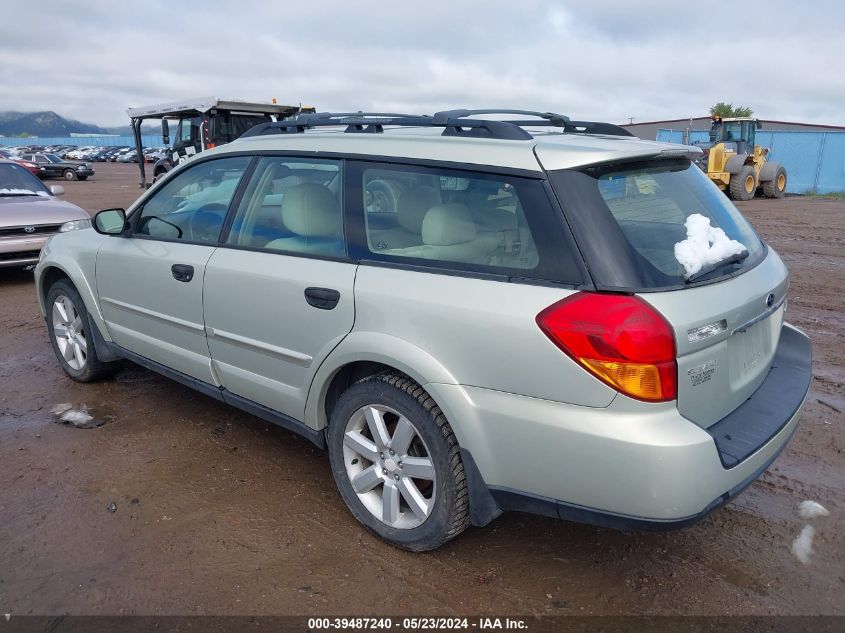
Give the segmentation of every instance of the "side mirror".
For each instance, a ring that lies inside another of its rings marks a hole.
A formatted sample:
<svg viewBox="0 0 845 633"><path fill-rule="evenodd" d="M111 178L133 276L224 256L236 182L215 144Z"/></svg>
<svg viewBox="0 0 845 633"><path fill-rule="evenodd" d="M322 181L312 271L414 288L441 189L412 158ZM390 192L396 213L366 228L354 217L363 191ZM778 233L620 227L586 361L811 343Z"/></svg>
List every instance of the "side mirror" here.
<svg viewBox="0 0 845 633"><path fill-rule="evenodd" d="M106 235L119 235L126 229L126 218L124 209L120 208L101 210L95 214L93 225L94 229L99 233Z"/></svg>
<svg viewBox="0 0 845 633"><path fill-rule="evenodd" d="M169 136L169 125L167 119L162 119L161 123L162 131L162 140L164 145L169 145L170 141Z"/></svg>
<svg viewBox="0 0 845 633"><path fill-rule="evenodd" d="M64 194L65 190L63 186L59 185L54 185L50 186L50 188L51 193L55 196L60 196Z"/></svg>

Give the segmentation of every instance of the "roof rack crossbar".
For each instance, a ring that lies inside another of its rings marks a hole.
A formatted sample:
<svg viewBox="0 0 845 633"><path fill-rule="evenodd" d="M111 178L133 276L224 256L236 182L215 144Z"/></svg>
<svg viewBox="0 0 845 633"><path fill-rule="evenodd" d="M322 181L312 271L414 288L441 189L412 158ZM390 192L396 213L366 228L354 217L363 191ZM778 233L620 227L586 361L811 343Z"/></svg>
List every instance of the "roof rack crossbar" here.
<svg viewBox="0 0 845 633"><path fill-rule="evenodd" d="M564 129L565 132L623 136L633 137L635 135L624 128L611 123L587 121L569 121Z"/></svg>
<svg viewBox="0 0 845 633"><path fill-rule="evenodd" d="M600 134L623 136L633 136L630 132L614 124L583 121L571 121L567 116L553 113L518 110L454 110L437 112L432 116L395 113L367 112L362 111L337 113L328 112L306 113L279 121L260 124L247 131L241 138L273 134L291 134L302 133L311 128L320 127L345 127L345 133L382 133L385 126L410 127L444 127L442 135L511 140L531 140L533 136L524 127L559 127L565 133ZM468 117L492 114L520 115L536 117L536 120L504 120Z"/></svg>
<svg viewBox="0 0 845 633"><path fill-rule="evenodd" d="M556 113L535 111L511 109L477 109L473 110L463 109L457 109L438 112L433 115L434 124L438 124L449 119L462 118L479 115L502 114L528 116L532 116L549 121L552 125L556 125L562 127L570 120L568 116ZM504 121L513 124L513 121Z"/></svg>

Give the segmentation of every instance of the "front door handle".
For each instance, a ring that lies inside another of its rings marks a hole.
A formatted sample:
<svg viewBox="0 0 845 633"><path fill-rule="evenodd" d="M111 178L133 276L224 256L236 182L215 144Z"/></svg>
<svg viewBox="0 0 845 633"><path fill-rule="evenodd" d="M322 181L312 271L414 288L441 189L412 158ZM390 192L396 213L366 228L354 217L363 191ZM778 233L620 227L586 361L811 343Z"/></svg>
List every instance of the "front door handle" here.
<svg viewBox="0 0 845 633"><path fill-rule="evenodd" d="M324 310L330 310L336 307L339 301L340 297L339 291L333 289L313 287L309 287L304 290L305 298L308 304L316 308Z"/></svg>
<svg viewBox="0 0 845 633"><path fill-rule="evenodd" d="M171 268L172 276L178 281L187 283L191 281L194 275L194 266L183 264L174 264Z"/></svg>

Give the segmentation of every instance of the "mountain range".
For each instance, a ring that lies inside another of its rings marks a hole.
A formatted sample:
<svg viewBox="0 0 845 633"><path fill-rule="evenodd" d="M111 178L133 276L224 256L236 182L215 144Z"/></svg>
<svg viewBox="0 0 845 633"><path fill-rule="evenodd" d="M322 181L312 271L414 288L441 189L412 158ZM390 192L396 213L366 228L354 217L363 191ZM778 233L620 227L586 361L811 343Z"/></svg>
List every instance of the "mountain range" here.
<svg viewBox="0 0 845 633"><path fill-rule="evenodd" d="M93 134L108 134L131 135L131 129L129 125L106 128L66 118L52 111L32 112L27 113L21 112L8 111L0 113L0 136L64 137L68 136L72 133ZM144 133L156 132L161 128L156 124L152 124L143 128Z"/></svg>

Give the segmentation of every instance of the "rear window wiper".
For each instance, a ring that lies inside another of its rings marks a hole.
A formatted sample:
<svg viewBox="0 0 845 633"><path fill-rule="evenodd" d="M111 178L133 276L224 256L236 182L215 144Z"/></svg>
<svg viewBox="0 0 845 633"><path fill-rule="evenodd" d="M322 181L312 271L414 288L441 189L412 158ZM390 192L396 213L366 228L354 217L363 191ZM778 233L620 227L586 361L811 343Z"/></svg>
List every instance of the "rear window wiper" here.
<svg viewBox="0 0 845 633"><path fill-rule="evenodd" d="M687 284L691 283L712 272L726 265L740 262L744 260L749 256L749 252L746 249L741 252L714 263L703 267L697 272L685 280Z"/></svg>

